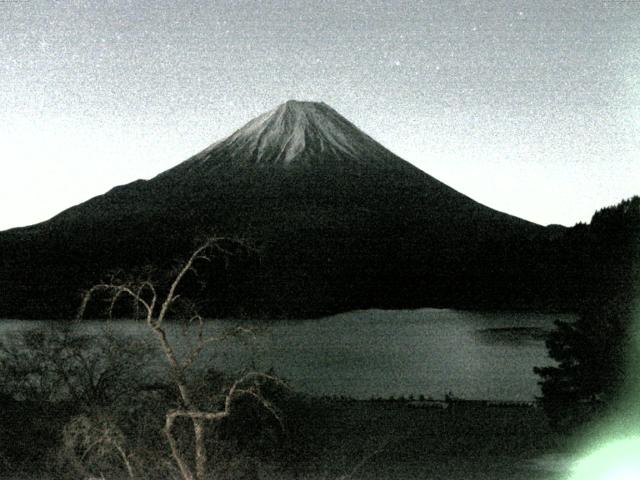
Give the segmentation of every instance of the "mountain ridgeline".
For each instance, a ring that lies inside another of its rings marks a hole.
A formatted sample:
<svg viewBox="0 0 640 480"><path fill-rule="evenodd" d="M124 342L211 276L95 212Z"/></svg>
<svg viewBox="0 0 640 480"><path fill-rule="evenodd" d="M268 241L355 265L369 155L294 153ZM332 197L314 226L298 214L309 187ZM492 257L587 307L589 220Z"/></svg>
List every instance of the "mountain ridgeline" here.
<svg viewBox="0 0 640 480"><path fill-rule="evenodd" d="M209 288L200 294L208 315L277 318L318 316L351 309L438 306L485 309L575 310L600 275L588 266L597 233L584 225L570 229L540 226L481 205L394 155L327 105L320 103L290 101L252 120L235 133L153 179L131 182L69 209L41 224L0 232L0 317L33 318L66 318L72 316L79 305L79 292L114 270L129 272L152 264L159 272L170 268L193 248L196 237L212 234L246 239L257 246L256 255L232 259L228 266L216 263L207 274ZM638 198L633 198L626 207L637 216Z"/></svg>

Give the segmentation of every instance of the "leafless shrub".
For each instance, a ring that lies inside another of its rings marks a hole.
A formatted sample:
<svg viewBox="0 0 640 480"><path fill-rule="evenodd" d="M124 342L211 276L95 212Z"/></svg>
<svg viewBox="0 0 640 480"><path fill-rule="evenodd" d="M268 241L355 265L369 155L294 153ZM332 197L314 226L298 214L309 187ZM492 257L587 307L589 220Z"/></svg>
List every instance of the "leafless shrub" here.
<svg viewBox="0 0 640 480"><path fill-rule="evenodd" d="M139 339L114 335L106 329L97 335L77 332L73 325L50 325L46 327L36 327L8 335L0 344L0 372L2 393L17 400L48 402L67 401L77 406L91 407L113 403L130 395L135 386L143 381L142 366L146 365L153 351L149 344Z"/></svg>
<svg viewBox="0 0 640 480"><path fill-rule="evenodd" d="M84 477L96 477L103 476L105 471L111 473L124 469L128 478L132 479L136 478L132 463L132 456L129 452L125 435L115 424L115 422L107 417L90 417L83 414L72 419L65 427L63 434L63 452L78 473Z"/></svg>

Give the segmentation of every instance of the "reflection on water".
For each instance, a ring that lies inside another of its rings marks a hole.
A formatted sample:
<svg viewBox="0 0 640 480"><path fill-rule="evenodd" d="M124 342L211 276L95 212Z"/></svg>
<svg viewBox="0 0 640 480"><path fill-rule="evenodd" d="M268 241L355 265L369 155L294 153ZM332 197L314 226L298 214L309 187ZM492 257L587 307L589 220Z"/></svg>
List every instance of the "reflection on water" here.
<svg viewBox="0 0 640 480"><path fill-rule="evenodd" d="M570 316L527 313L482 313L452 310L422 309L393 311L372 310L351 312L315 320L279 321L264 325L256 340L249 343L234 340L212 345L209 359L224 370L238 370L250 364L262 370L273 368L277 374L289 380L295 388L315 395L343 395L359 398L420 395L442 398L446 392L453 392L458 398L532 401L539 393L537 378L532 371L532 367L548 365L552 362L547 356L543 338L545 332L552 328L554 319L568 320ZM118 321L109 323L113 330L132 335L149 335L143 322ZM185 348L190 334L177 324L167 324L173 343ZM0 335L43 323L4 320L0 325ZM84 331L99 333L105 322L84 321L77 327ZM236 324L232 321L210 321L205 328L211 333Z"/></svg>
<svg viewBox="0 0 640 480"><path fill-rule="evenodd" d="M478 329L476 332L480 340L488 344L507 344L522 345L534 343L545 340L551 330L548 328L525 326L520 326L516 327L506 327L484 328Z"/></svg>

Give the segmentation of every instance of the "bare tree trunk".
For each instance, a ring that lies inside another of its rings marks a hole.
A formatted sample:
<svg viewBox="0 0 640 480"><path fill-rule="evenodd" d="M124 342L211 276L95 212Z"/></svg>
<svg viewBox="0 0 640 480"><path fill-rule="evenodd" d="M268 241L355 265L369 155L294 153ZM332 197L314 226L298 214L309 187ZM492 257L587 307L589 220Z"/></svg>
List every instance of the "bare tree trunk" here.
<svg viewBox="0 0 640 480"><path fill-rule="evenodd" d="M172 433L173 422L175 421L176 416L172 414L167 414L164 432L167 439L174 459L180 471L183 480L193 480L193 475L189 467L182 457L177 442Z"/></svg>
<svg viewBox="0 0 640 480"><path fill-rule="evenodd" d="M203 419L193 419L195 446L196 476L196 480L205 480L207 459L207 455L205 443L205 427Z"/></svg>
<svg viewBox="0 0 640 480"><path fill-rule="evenodd" d="M128 456L124 450L120 445L118 442L114 442L114 446L118 452L121 457L126 468L130 479L134 480L135 478L134 472Z"/></svg>

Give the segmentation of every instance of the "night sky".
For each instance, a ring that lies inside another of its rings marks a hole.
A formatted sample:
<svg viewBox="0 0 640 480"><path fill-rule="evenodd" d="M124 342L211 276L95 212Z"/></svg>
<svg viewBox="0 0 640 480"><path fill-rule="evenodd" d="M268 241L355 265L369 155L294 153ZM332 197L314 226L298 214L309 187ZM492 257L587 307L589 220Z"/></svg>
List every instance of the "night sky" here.
<svg viewBox="0 0 640 480"><path fill-rule="evenodd" d="M120 184L156 175L225 136L255 116L291 98L324 101L395 153L460 191L489 206L542 224L557 223L568 225L589 219L595 210L640 192L640 0L421 1L302 1L0 0L0 229L35 223Z"/></svg>

